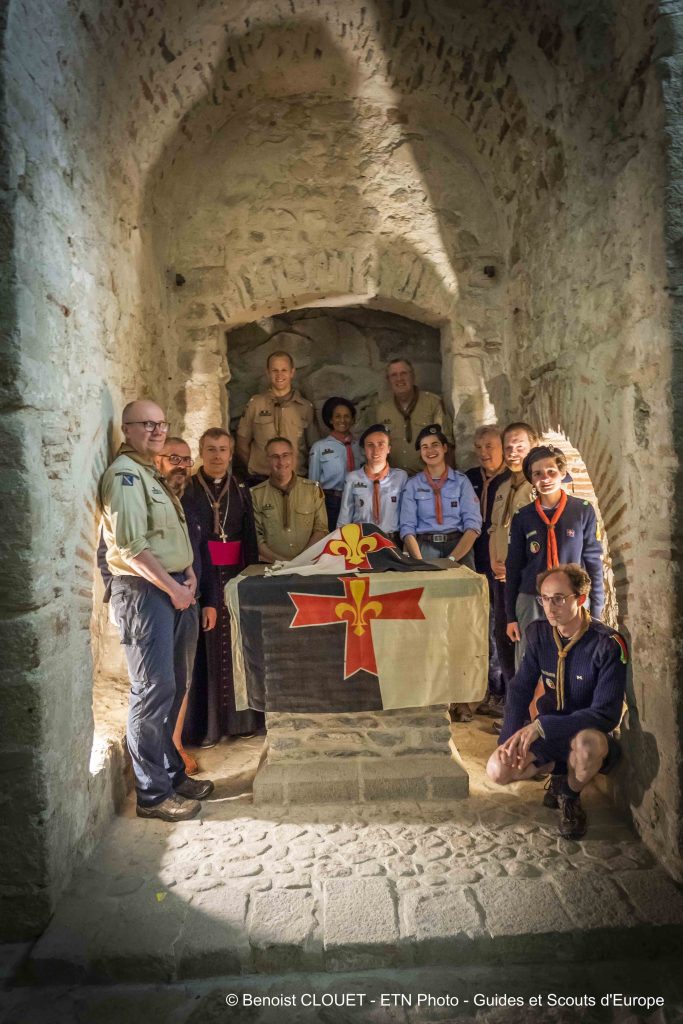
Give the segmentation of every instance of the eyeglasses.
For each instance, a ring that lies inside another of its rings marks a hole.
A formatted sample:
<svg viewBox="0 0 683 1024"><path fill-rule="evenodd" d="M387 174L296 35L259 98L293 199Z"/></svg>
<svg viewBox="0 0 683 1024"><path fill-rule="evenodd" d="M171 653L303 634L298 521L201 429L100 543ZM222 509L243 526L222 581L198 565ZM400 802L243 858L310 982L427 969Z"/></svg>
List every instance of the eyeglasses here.
<svg viewBox="0 0 683 1024"><path fill-rule="evenodd" d="M569 598L579 596L575 594L557 594L553 595L537 595L536 600L539 605L551 604L555 607L563 607Z"/></svg>
<svg viewBox="0 0 683 1024"><path fill-rule="evenodd" d="M164 455L163 458L167 459L172 465L177 466L183 465L185 466L192 467L195 460L190 456L168 455Z"/></svg>
<svg viewBox="0 0 683 1024"><path fill-rule="evenodd" d="M170 423L166 421L157 421L159 422L149 421L127 421L122 425L142 425L148 433L153 433L155 429L162 433L167 433L170 428Z"/></svg>

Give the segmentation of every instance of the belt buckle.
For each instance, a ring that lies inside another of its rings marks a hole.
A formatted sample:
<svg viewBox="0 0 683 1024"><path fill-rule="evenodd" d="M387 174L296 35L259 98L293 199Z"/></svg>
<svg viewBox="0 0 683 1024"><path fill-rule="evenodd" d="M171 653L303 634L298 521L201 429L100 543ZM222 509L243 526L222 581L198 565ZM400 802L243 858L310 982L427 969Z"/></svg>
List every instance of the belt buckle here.
<svg viewBox="0 0 683 1024"><path fill-rule="evenodd" d="M436 533L432 535L432 543L444 543L447 539L447 534L436 534Z"/></svg>

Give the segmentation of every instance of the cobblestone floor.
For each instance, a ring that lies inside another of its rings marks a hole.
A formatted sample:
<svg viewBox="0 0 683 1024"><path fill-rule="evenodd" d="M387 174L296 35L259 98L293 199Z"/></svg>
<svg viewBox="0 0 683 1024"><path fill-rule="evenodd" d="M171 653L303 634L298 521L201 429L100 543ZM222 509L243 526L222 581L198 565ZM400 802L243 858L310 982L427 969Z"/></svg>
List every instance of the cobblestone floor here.
<svg viewBox="0 0 683 1024"><path fill-rule="evenodd" d="M590 833L579 843L558 838L555 812L542 807L542 784L526 782L501 792L487 782L482 767L495 742L489 721L478 718L471 727L456 726L455 738L470 776L471 798L447 803L253 807L250 789L263 741L257 739L230 742L201 753L202 768L216 781L215 799L206 802L200 820L174 826L136 819L132 799L66 893L49 929L33 949L29 970L40 983L147 983L254 973L294 977L293 972L354 972L402 968L402 985L408 972L438 964L459 964L463 971L515 961L528 974L534 964L567 961L565 983L584 974L581 964L637 956L640 974L653 971L652 957L680 952L683 896L597 789L586 794ZM373 1018L376 1007L366 1007L367 1020L458 1020L451 1007L411 1007ZM523 1020L509 1008L477 1009L482 1021ZM336 1008L320 1010L316 1020L359 1020L358 1013ZM54 1013L87 990L66 988L52 1008ZM241 1007L241 1020L271 1020L267 1010ZM204 1016L146 1017L150 1020L219 1020L218 1008ZM635 1017L632 1011L613 1020L675 1020L674 1015ZM38 1019L18 1014L15 989L10 1022ZM574 1009L566 1019L589 1021L591 1017ZM202 999L217 999L206 981ZM25 1013L39 996L25 994ZM179 992L196 991L197 981ZM623 977L634 979L632 964ZM538 1009L532 1020L546 1020ZM657 985L672 977L666 970Z"/></svg>

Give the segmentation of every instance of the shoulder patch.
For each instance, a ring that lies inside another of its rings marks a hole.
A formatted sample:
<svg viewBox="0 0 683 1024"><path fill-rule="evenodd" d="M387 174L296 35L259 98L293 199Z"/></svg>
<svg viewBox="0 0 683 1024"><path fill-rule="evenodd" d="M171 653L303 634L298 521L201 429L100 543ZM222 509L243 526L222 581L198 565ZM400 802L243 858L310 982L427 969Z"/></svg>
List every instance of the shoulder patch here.
<svg viewBox="0 0 683 1024"><path fill-rule="evenodd" d="M126 472L118 472L114 475L121 478L121 482L123 486L133 486L136 479L140 479L135 474Z"/></svg>
<svg viewBox="0 0 683 1024"><path fill-rule="evenodd" d="M617 643L621 650L620 659L622 664L627 664L629 660L628 650L626 642L620 634L616 633L609 634L613 640Z"/></svg>

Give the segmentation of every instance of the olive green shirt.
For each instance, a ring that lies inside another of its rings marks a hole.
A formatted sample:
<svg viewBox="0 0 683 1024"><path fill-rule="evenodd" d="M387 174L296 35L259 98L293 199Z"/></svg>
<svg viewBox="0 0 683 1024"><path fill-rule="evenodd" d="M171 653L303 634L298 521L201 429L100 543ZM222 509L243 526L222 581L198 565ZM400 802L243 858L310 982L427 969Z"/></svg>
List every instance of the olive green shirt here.
<svg viewBox="0 0 683 1024"><path fill-rule="evenodd" d="M421 471L424 467L419 455L415 448L415 442L421 430L431 424L438 423L452 448L453 436L450 418L446 415L441 399L433 393L420 390L416 405L410 416L411 430L411 440L406 440L406 423L403 416L397 407L392 397L379 402L376 408L376 421L382 423L389 432L391 449L389 459L390 465L403 469L411 475Z"/></svg>
<svg viewBox="0 0 683 1024"><path fill-rule="evenodd" d="M314 406L295 389L287 401L279 400L271 391L253 396L249 401L241 417L237 431L238 436L247 442L250 447L248 470L250 474L270 475L270 467L266 455L266 444L272 438L278 436L286 438L292 443L296 457L295 472L306 472L308 464L308 450L317 437L317 430Z"/></svg>
<svg viewBox="0 0 683 1024"><path fill-rule="evenodd" d="M103 535L107 548L106 559L113 576L139 575L129 562L147 549L152 553L168 573L182 572L193 564L193 553L184 515L178 510L160 481L160 474L153 464L141 464L121 453L104 473L100 485L100 497L103 513Z"/></svg>
<svg viewBox="0 0 683 1024"><path fill-rule="evenodd" d="M296 557L308 546L311 537L316 531L324 535L328 533L328 522L323 493L318 483L296 476L294 485L286 494L268 480L254 487L251 491L253 502L258 542L263 543L282 559L289 560Z"/></svg>

